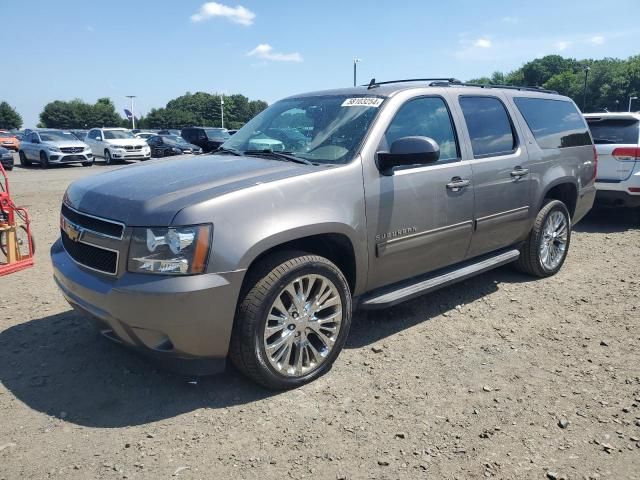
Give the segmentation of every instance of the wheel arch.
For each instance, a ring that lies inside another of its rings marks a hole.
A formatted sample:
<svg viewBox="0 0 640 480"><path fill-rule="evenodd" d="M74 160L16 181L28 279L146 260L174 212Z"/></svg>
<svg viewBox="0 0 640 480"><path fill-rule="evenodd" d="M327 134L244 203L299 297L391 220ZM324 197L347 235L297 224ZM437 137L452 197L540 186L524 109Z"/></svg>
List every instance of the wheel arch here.
<svg viewBox="0 0 640 480"><path fill-rule="evenodd" d="M576 210L578 198L578 187L575 178L568 177L557 179L547 186L541 198L537 211L538 211L542 208L545 199L553 199L561 201L565 204L570 213L572 220Z"/></svg>
<svg viewBox="0 0 640 480"><path fill-rule="evenodd" d="M268 257L286 251L299 251L319 255L328 259L340 269L346 278L353 295L357 294L364 287L366 276L366 258L358 258L358 251L352 238L346 233L336 228L327 228L323 231L314 231L298 232L296 236L292 231L279 233L264 239L248 251L239 263L247 269L243 283L248 281L251 277L250 273L255 266Z"/></svg>

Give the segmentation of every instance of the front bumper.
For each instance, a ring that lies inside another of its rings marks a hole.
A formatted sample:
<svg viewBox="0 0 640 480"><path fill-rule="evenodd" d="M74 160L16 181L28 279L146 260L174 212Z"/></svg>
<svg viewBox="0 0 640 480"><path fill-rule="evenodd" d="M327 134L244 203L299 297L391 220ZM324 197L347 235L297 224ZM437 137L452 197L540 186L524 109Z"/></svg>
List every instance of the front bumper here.
<svg viewBox="0 0 640 480"><path fill-rule="evenodd" d="M156 358L166 367L185 373L198 375L215 373L224 369L235 314L236 304L245 271L219 274L209 274L179 277L124 273L114 278L91 271L77 264L65 251L58 239L50 249L56 283L71 306L90 320L104 336Z"/></svg>
<svg viewBox="0 0 640 480"><path fill-rule="evenodd" d="M116 149L110 148L109 150L113 159L118 160L145 160L151 158L151 153L150 148L144 148L140 150L134 150Z"/></svg>
<svg viewBox="0 0 640 480"><path fill-rule="evenodd" d="M13 150L17 152L19 149L19 144L15 143L0 143L0 147L4 147L4 148Z"/></svg>
<svg viewBox="0 0 640 480"><path fill-rule="evenodd" d="M50 151L48 155L49 163L53 164L74 163L81 163L91 162L94 160L92 152L70 153L58 152Z"/></svg>

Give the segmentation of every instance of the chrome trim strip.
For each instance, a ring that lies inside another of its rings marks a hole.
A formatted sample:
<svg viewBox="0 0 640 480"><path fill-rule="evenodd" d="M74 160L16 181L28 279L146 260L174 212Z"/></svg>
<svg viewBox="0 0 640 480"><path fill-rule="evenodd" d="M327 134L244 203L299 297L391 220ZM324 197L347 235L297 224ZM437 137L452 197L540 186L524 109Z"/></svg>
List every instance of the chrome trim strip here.
<svg viewBox="0 0 640 480"><path fill-rule="evenodd" d="M123 239L126 226L124 223L109 219L104 218L81 212L71 207L66 203L63 204L71 210L79 215L88 217L108 223L121 226L122 228L122 234L118 237L98 232L89 228L82 226L83 230L89 231L99 236L119 240ZM61 212L61 214L66 220L75 225L77 225L75 222L71 221L65 216Z"/></svg>
<svg viewBox="0 0 640 480"><path fill-rule="evenodd" d="M443 234L448 235L466 228L472 229L473 223L471 220L436 228L431 230L420 232L414 234L393 238L386 241L376 243L376 256L380 258L386 255L419 247L423 247L433 241L434 238L439 238L438 235Z"/></svg>
<svg viewBox="0 0 640 480"><path fill-rule="evenodd" d="M509 215L523 211L529 211L530 207L528 205L523 207L522 207L497 213L482 217L478 217L475 221L480 222L488 220L502 216Z"/></svg>

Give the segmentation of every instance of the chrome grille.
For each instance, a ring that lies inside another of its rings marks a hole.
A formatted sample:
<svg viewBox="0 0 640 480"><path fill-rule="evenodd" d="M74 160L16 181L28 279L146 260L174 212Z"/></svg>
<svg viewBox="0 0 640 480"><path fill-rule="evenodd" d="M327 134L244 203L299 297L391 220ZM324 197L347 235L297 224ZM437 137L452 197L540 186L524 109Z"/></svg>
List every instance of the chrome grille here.
<svg viewBox="0 0 640 480"><path fill-rule="evenodd" d="M61 147L60 149L62 153L79 153L83 152L84 148L85 147Z"/></svg>

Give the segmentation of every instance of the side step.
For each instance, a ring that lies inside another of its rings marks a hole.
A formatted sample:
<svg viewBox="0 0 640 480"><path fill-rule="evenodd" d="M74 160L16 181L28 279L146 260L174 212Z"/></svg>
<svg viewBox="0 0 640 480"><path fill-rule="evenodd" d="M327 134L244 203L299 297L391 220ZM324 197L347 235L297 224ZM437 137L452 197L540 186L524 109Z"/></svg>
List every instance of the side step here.
<svg viewBox="0 0 640 480"><path fill-rule="evenodd" d="M519 257L519 252L516 248L484 256L436 272L427 276L422 276L371 292L363 297L358 306L363 309L378 309L390 307L460 281L514 261Z"/></svg>

